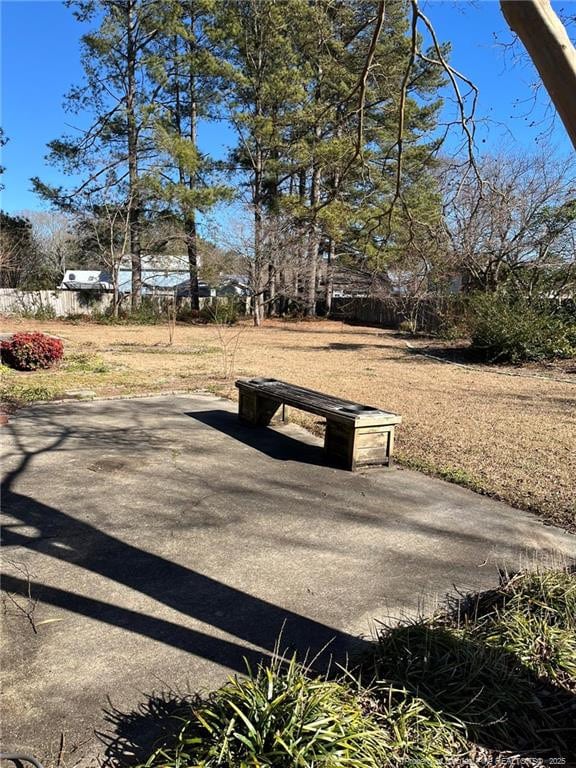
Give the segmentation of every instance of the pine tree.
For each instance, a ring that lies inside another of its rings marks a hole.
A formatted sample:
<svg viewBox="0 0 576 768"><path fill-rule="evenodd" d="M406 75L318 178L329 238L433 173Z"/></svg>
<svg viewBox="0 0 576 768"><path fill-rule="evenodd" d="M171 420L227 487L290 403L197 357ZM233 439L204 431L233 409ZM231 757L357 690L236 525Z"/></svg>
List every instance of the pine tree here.
<svg viewBox="0 0 576 768"><path fill-rule="evenodd" d="M272 228L266 226L266 217L277 209L279 190L279 178L287 151L285 141L288 127L293 120L296 105L304 99L306 82L298 63L292 41L294 24L308 4L302 0L239 0L233 3L222 3L218 6L214 38L220 49L221 55L230 65L230 88L226 114L237 131L238 144L230 159L233 166L246 174L245 186L248 190L254 223L254 238L251 281L254 303L254 323L259 325L265 312L265 295L269 296L274 267L267 256L267 237Z"/></svg>
<svg viewBox="0 0 576 768"><path fill-rule="evenodd" d="M427 63L420 63L407 87L401 154L398 145L399 93L410 55L406 9L401 2L388 2L381 26L377 26L379 3L372 0L301 2L297 0L248 0L225 7L227 56L235 67L236 79L231 102L231 115L240 139L234 158L247 173L255 219L255 264L259 266L256 294L273 293L272 272L266 270L265 218L280 214L292 216L294 226L305 232L298 261L305 267L300 275L301 299L305 314L314 315L321 262L346 253L369 264L382 266L399 249L399 233L405 230L413 237L422 213L437 216L439 204L430 172L432 149L424 139L434 128L440 102L436 95L442 79ZM400 158L403 165L403 186L400 201L395 186Z"/></svg>
<svg viewBox="0 0 576 768"><path fill-rule="evenodd" d="M115 189L119 204L123 198L128 209L132 278L132 305L135 309L141 301L141 273L142 235L146 214L146 195L142 177L154 154L154 145L151 139L151 119L158 88L147 77L147 58L159 28L159 4L154 0L69 0L68 5L74 8L77 19L84 22L98 22L97 30L82 37L82 64L85 75L84 84L71 90L66 98L67 110L89 117L89 127L73 136L66 136L50 143L49 160L72 176L81 176L82 182L67 189L50 187L37 178L32 180L36 192L63 209L78 209L104 189Z"/></svg>
<svg viewBox="0 0 576 768"><path fill-rule="evenodd" d="M192 309L199 309L198 280L198 247L197 214L206 212L218 202L230 198L232 192L216 178L217 163L198 148L198 121L215 119L222 85L223 66L214 53L206 30L213 25L214 0L163 0L162 5L162 28L154 46L154 54L149 60L149 77L161 87L157 99L154 126L154 139L158 152L158 160L148 175L148 184L157 200L160 210L176 224L186 245L190 278L190 296Z"/></svg>

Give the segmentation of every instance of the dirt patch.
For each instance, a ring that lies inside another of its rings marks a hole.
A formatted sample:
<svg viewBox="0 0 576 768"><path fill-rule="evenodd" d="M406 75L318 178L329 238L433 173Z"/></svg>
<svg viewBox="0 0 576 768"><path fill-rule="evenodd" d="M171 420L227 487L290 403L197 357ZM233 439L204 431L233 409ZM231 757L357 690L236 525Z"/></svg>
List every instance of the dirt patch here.
<svg viewBox="0 0 576 768"><path fill-rule="evenodd" d="M99 395L127 395L145 392L205 389L235 398L234 377L264 375L274 377L402 414L403 423L398 432L397 455L404 463L541 514L548 521L576 531L576 388L571 382L574 360L553 371L544 366L499 366L453 365L410 351L405 339L391 332L327 321L304 323L271 321L258 330L250 326L220 329L209 326L177 326L173 350L168 345L168 329L163 326L100 326L92 324L71 325L63 322L5 321L6 330L37 329L56 334L64 340L66 356L88 351L98 355L110 369L104 372L55 370L22 375L16 381L45 390L91 389ZM317 432L319 428L316 416L294 412L293 420Z"/></svg>

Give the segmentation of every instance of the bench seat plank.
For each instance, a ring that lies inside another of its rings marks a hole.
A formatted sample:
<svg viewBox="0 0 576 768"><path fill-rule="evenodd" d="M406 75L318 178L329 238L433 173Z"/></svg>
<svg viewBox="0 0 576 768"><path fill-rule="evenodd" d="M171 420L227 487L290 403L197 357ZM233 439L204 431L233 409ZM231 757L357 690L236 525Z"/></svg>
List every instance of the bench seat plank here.
<svg viewBox="0 0 576 768"><path fill-rule="evenodd" d="M266 399L323 416L328 419L345 422L354 422L356 426L365 425L375 426L402 423L399 415L369 406L361 405L354 402L274 379L253 379L251 380L238 380L235 385L242 391L252 392Z"/></svg>

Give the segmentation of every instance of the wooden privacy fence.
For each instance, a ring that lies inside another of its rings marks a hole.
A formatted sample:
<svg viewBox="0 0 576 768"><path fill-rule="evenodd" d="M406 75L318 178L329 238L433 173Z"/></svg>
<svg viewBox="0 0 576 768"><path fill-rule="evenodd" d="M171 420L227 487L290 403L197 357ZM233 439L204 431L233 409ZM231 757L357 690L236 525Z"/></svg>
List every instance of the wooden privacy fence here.
<svg viewBox="0 0 576 768"><path fill-rule="evenodd" d="M0 289L0 314L7 315L30 315L64 317L71 315L84 315L96 312L103 312L112 304L112 294L93 291L46 290L32 291L21 291L17 289Z"/></svg>
<svg viewBox="0 0 576 768"><path fill-rule="evenodd" d="M357 298L336 298L332 299L331 314L332 318L396 329L403 323L411 324L410 330L433 333L439 331L441 327L463 313L464 309L463 299L460 295L435 295L418 298L411 297Z"/></svg>
<svg viewBox="0 0 576 768"><path fill-rule="evenodd" d="M112 306L113 296L112 292L56 290L23 291L16 289L0 289L0 315L21 315L35 317L39 319L54 317L67 317L77 315L90 315L103 313ZM165 309L167 304L172 300L171 296L166 294L146 294L144 299L157 305L158 309ZM215 305L220 302L225 302L230 299L224 297L200 297L199 302L201 309L206 305ZM238 312L244 312L246 308L246 300L242 297L238 302ZM189 300L185 298L178 301L179 308L186 305ZM123 308L129 307L129 297L124 297Z"/></svg>

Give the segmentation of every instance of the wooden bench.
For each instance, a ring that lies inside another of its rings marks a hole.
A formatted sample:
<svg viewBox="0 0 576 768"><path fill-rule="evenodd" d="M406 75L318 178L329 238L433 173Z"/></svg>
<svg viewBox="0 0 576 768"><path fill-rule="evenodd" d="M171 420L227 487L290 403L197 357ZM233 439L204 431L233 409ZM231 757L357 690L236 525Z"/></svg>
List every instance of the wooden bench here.
<svg viewBox="0 0 576 768"><path fill-rule="evenodd" d="M281 420L277 414L279 406L288 406L326 417L325 449L329 462L354 471L358 468L377 465L390 466L394 443L394 427L402 421L399 415L339 398L270 378L255 378L248 380L237 380L236 385L239 391L239 418L244 423L256 426L264 426L284 419L284 407Z"/></svg>

